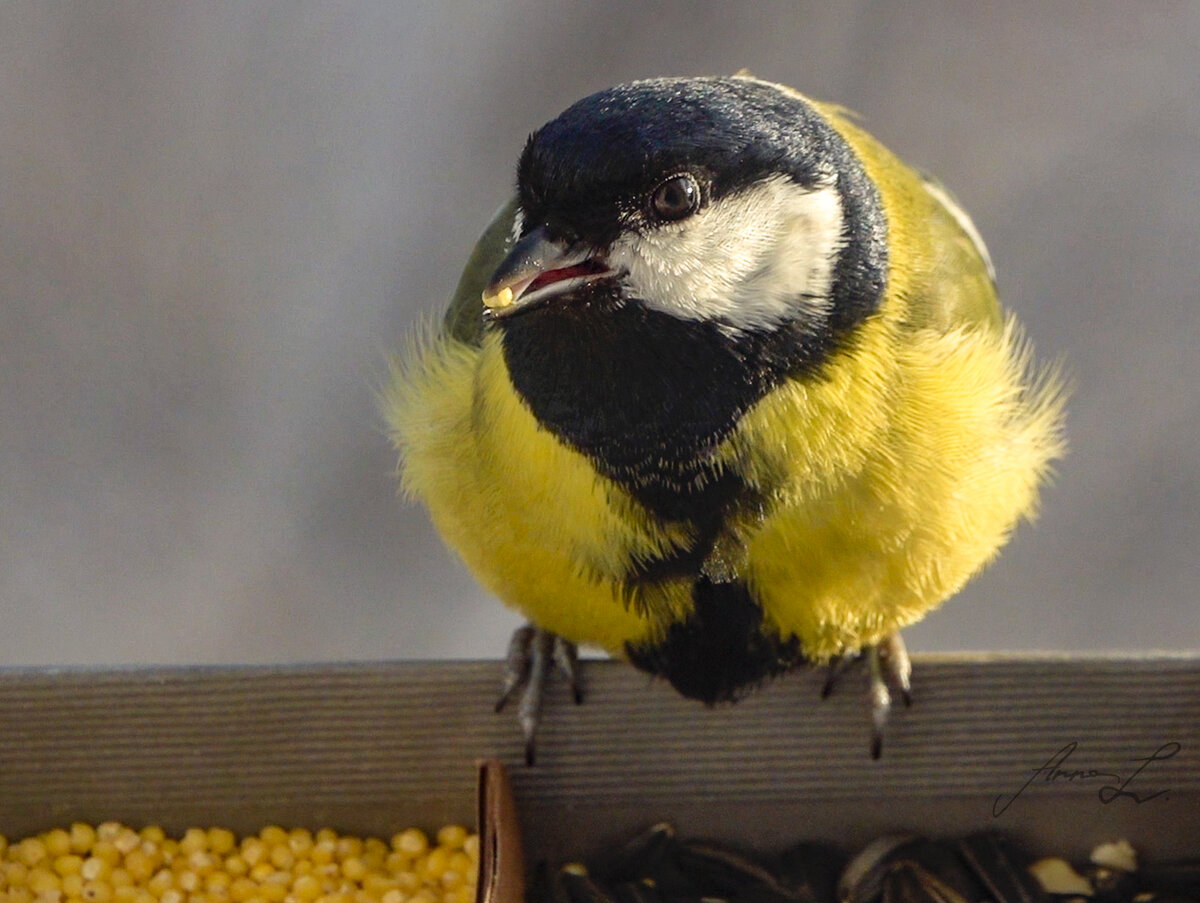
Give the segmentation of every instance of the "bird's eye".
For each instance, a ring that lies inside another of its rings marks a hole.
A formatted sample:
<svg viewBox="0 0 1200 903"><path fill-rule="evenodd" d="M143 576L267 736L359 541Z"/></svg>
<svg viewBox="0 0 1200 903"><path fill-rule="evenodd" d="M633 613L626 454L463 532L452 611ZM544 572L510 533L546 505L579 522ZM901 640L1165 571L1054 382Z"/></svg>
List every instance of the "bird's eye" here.
<svg viewBox="0 0 1200 903"><path fill-rule="evenodd" d="M700 187L690 174L682 174L666 180L655 188L650 198L650 205L653 212L659 219L666 221L674 221L682 219L694 213L699 207L701 199Z"/></svg>

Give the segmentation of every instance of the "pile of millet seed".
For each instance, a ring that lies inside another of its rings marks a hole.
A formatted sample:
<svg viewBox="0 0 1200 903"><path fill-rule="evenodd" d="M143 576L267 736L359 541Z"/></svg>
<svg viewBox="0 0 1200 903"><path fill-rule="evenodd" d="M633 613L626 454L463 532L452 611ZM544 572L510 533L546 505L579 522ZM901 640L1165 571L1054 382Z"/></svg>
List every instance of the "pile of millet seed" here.
<svg viewBox="0 0 1200 903"><path fill-rule="evenodd" d="M93 826L81 822L10 842L0 835L0 903L473 903L479 856L479 838L457 824L441 828L433 842L421 831L412 827L386 839L349 836L327 828L317 831L269 826L242 839L223 827L189 828L179 837L169 837L161 827L149 826L137 830L113 821Z"/></svg>

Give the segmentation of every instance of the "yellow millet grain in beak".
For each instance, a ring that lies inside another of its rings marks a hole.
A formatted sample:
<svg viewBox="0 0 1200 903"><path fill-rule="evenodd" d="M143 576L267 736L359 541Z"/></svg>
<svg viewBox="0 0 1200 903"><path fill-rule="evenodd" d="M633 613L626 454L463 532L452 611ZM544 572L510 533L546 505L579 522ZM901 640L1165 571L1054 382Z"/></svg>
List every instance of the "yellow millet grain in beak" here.
<svg viewBox="0 0 1200 903"><path fill-rule="evenodd" d="M0 901L7 903L473 903L479 860L479 838L458 824L441 828L433 841L419 829L410 828L387 839L353 837L326 828L316 832L272 825L241 839L225 828L190 828L179 838L168 837L158 825L137 830L114 821L93 826L81 823L11 842L0 834Z"/></svg>
<svg viewBox="0 0 1200 903"><path fill-rule="evenodd" d="M490 309L497 310L506 308L512 305L514 301L514 291L509 287L505 287L491 294L485 291L482 295L483 304Z"/></svg>

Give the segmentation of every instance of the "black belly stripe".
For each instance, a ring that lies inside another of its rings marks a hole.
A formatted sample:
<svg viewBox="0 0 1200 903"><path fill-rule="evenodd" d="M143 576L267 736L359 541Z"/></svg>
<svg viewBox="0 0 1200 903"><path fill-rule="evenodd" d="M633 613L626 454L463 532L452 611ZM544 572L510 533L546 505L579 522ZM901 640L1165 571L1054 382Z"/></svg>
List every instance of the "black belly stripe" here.
<svg viewBox="0 0 1200 903"><path fill-rule="evenodd" d="M694 610L686 620L672 624L661 642L641 645L628 644L626 650L629 660L640 669L665 678L684 696L711 703L735 700L759 683L804 663L798 641L793 637L785 640L762 629L762 612L743 583L716 583L701 577L693 587Z"/></svg>

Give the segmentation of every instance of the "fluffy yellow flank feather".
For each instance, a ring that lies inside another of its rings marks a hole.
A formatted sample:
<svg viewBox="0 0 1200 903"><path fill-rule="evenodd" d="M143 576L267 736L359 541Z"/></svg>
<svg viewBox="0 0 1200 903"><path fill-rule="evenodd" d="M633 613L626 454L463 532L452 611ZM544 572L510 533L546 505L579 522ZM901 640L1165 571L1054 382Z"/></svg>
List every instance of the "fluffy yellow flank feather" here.
<svg viewBox="0 0 1200 903"><path fill-rule="evenodd" d="M1014 322L1002 330L913 331L883 359L862 351L856 364L867 378L855 381L850 374L816 387L794 382L765 401L744 421L734 442L746 448L776 450L781 460L757 463L759 472L782 468L784 458L803 456L805 467L792 470L767 521L748 538L747 580L769 619L783 635L798 635L808 658L819 661L879 641L941 603L995 555L1020 517L1031 515L1050 460L1059 453L1060 396L1053 378L1029 387L1026 357ZM848 425L824 416L849 401L864 419Z"/></svg>
<svg viewBox="0 0 1200 903"><path fill-rule="evenodd" d="M690 588L682 582L657 601L654 620L620 586L633 561L652 558L689 540L676 526L655 523L621 488L597 475L588 461L542 428L517 396L506 374L498 335L488 335L479 348L442 335L421 353L408 356L409 368L398 367L384 397L385 410L402 460L402 488L425 501L441 535L489 590L545 628L573 642L595 645L619 654L625 642L654 638L664 629L663 617L690 609Z"/></svg>

